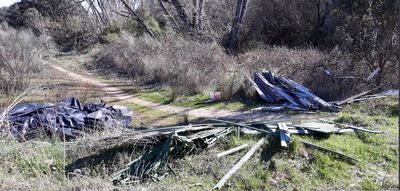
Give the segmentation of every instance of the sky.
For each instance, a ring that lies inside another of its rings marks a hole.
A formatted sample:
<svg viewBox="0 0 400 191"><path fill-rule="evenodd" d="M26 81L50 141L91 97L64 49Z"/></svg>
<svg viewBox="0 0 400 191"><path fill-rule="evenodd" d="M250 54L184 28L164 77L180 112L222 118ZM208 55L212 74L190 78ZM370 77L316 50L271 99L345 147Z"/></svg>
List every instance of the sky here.
<svg viewBox="0 0 400 191"><path fill-rule="evenodd" d="M21 1L19 0L0 0L0 7L7 6L8 6L16 2Z"/></svg>

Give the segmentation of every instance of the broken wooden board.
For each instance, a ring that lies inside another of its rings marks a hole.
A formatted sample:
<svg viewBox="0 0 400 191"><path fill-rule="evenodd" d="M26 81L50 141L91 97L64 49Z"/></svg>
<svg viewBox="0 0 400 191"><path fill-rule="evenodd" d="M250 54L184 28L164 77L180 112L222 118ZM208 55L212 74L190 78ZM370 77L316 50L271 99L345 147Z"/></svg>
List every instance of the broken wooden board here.
<svg viewBox="0 0 400 191"><path fill-rule="evenodd" d="M352 125L340 123L335 122L327 120L321 119L319 120L321 121L332 124L338 124L336 125L347 127L358 131L362 131L372 133L383 133L383 131L375 130L373 130L367 129L363 127L357 127Z"/></svg>
<svg viewBox="0 0 400 191"><path fill-rule="evenodd" d="M221 122L229 124L234 125L241 127L243 127L254 130L262 132L267 134L271 134L271 132L261 129L249 126L244 124L232 122L218 119L209 119L212 121Z"/></svg>
<svg viewBox="0 0 400 191"><path fill-rule="evenodd" d="M310 131L314 131L327 134L332 133L338 133L340 129L340 128L335 127L335 125L333 124L324 123L310 122L305 122L307 123L295 124L290 125L290 126L302 128L306 129Z"/></svg>
<svg viewBox="0 0 400 191"><path fill-rule="evenodd" d="M216 155L217 157L218 158L231 154L244 149L250 146L246 143L247 144L244 144L234 148L228 150L220 153Z"/></svg>
<svg viewBox="0 0 400 191"><path fill-rule="evenodd" d="M250 159L250 157L254 154L257 149L261 147L265 140L265 138L262 138L243 156L238 163L236 163L230 171L226 174L224 176L214 187L213 189L221 189L222 187L231 176L239 169L240 169L243 164Z"/></svg>
<svg viewBox="0 0 400 191"><path fill-rule="evenodd" d="M352 96L343 100L339 101L333 102L334 103L337 105L342 105L348 103L357 98L359 98L373 91L374 90L376 89L372 89L372 90L365 91L358 94Z"/></svg>
<svg viewBox="0 0 400 191"><path fill-rule="evenodd" d="M289 144L291 140L288 128L285 123L278 123L278 126L280 137L281 146L287 148L288 146L288 142Z"/></svg>
<svg viewBox="0 0 400 191"><path fill-rule="evenodd" d="M286 99L288 101L294 106L298 106L298 103L295 101L294 101L293 97L292 97L286 93L283 89L272 84L267 81L262 74L263 73L256 73L256 78L257 76L264 86L266 86L266 89L269 90L268 93L273 92L278 95L276 96L278 97L282 97ZM274 101L278 101L280 100L276 100ZM257 81L257 78L256 79Z"/></svg>

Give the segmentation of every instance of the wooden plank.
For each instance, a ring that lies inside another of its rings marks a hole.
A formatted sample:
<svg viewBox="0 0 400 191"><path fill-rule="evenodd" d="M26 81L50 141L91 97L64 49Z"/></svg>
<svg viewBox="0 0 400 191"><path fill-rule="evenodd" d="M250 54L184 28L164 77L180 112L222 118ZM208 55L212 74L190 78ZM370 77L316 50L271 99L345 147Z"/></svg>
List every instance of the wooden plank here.
<svg viewBox="0 0 400 191"><path fill-rule="evenodd" d="M368 129L361 127L357 127L352 125L340 123L335 122L327 120L321 119L319 120L325 122L332 124L335 124L343 126L359 131L361 131L373 133L384 133L383 131L373 130Z"/></svg>
<svg viewBox="0 0 400 191"><path fill-rule="evenodd" d="M296 106L298 106L298 103L294 101L292 97L284 92L283 89L280 88L270 83L263 77L261 73L256 73L257 77L258 75L260 79L264 83L269 87L273 89L278 94L283 97L293 105Z"/></svg>
<svg viewBox="0 0 400 191"><path fill-rule="evenodd" d="M243 127L254 130L262 132L267 134L271 134L271 132L261 129L249 126L244 124L232 122L218 119L208 119L212 121L213 121L226 123L239 126L239 127Z"/></svg>
<svg viewBox="0 0 400 191"><path fill-rule="evenodd" d="M366 79L366 81L370 81L373 77L377 75L381 69L378 67L374 70L374 71L370 73L370 74Z"/></svg>
<svg viewBox="0 0 400 191"><path fill-rule="evenodd" d="M341 129L336 133L354 133L354 129Z"/></svg>
<svg viewBox="0 0 400 191"><path fill-rule="evenodd" d="M264 142L265 138L262 138L243 156L238 163L237 162L231 170L226 174L224 176L214 187L213 189L221 189L222 187L231 176L239 169L240 169L243 164L250 159L250 157L254 154L257 149L261 147L261 146Z"/></svg>
<svg viewBox="0 0 400 191"><path fill-rule="evenodd" d="M320 146L312 143L301 140L300 140L304 145L315 148L325 151L327 151L340 156L353 160L359 162L359 160L353 157L349 156L337 151L335 151L331 149Z"/></svg>
<svg viewBox="0 0 400 191"><path fill-rule="evenodd" d="M334 102L336 105L342 105L346 103L347 103L352 100L360 97L365 95L369 93L373 90L375 89L373 89L371 90L365 91L358 94L354 95L350 97L340 101Z"/></svg>
<svg viewBox="0 0 400 191"><path fill-rule="evenodd" d="M287 144L291 141L289 132L288 128L285 123L278 123L279 135L280 133L281 146L287 148L288 146Z"/></svg>
<svg viewBox="0 0 400 191"><path fill-rule="evenodd" d="M257 83L252 80L252 79L248 77L249 80L253 85L257 92L261 97L263 99L266 101L273 103L274 101L274 100L271 96L264 94L264 93L260 88Z"/></svg>
<svg viewBox="0 0 400 191"><path fill-rule="evenodd" d="M357 102L358 101L362 101L374 99L380 99L388 97L389 96L377 96L375 97L370 97L362 98L354 99L348 102L349 103Z"/></svg>
<svg viewBox="0 0 400 191"><path fill-rule="evenodd" d="M303 93L306 94L309 99L311 99L316 102L320 105L327 109L334 110L336 109L332 107L332 105L326 102L317 96L312 93L309 89L298 83L290 79L282 77L280 77L278 78L294 88Z"/></svg>
<svg viewBox="0 0 400 191"><path fill-rule="evenodd" d="M335 127L335 125L331 124L324 123L308 122L307 123L295 124L290 125L292 126L306 129L310 131L314 131L328 134L329 133L335 133L339 132L340 128Z"/></svg>
<svg viewBox="0 0 400 191"><path fill-rule="evenodd" d="M263 89L264 94L269 96L273 98L273 101L276 102L280 100L284 100L284 97L280 95L274 87L275 86L271 84L259 73L255 73L254 78L254 79L256 83L260 88L262 91Z"/></svg>
<svg viewBox="0 0 400 191"><path fill-rule="evenodd" d="M257 121L247 122L247 124L275 124L281 122L285 122L285 123L297 121L306 121L318 119L321 117L319 116L314 116L312 117L295 117L283 118L277 119L263 120Z"/></svg>
<svg viewBox="0 0 400 191"><path fill-rule="evenodd" d="M244 149L250 146L247 143L242 145L228 150L220 153L216 155L217 157L218 158L231 154Z"/></svg>

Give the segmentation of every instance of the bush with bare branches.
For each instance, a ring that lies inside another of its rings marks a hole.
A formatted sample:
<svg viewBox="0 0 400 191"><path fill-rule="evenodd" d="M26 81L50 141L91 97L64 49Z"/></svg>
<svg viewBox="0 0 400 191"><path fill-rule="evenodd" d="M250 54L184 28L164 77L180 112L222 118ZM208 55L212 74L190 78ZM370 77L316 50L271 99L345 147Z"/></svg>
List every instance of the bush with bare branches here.
<svg viewBox="0 0 400 191"><path fill-rule="evenodd" d="M27 30L16 30L10 27L6 24L2 23L0 27L0 90L6 94L11 94L26 88L28 86L31 75L40 71L41 63L40 59L41 57L41 51L44 45L44 41L43 38L36 37L31 31Z"/></svg>
<svg viewBox="0 0 400 191"><path fill-rule="evenodd" d="M216 44L210 43L203 43L185 40L175 36L164 36L158 40L144 37L137 38L127 34L123 34L118 42L115 43L100 54L100 58L97 66L101 68L113 68L114 71L142 81L164 83L172 87L178 94L191 94L200 92L210 88L215 88L219 80L226 74L226 65L234 63L234 59L225 54L223 49Z"/></svg>

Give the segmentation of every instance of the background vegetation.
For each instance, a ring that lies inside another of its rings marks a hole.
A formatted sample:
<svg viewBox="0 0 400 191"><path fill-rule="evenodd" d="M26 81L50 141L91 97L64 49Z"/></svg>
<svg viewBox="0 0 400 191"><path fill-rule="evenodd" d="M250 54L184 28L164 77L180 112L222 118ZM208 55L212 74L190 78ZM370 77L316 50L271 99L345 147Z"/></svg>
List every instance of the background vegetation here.
<svg viewBox="0 0 400 191"><path fill-rule="evenodd" d="M250 97L254 94L247 79L255 71L261 69L271 70L305 84L320 96L329 100L338 99L375 86L383 85L387 87L398 88L399 64L399 1L380 0L342 1L323 0L307 1L269 1L254 0L248 2L234 54L227 54L226 47L235 11L235 1L218 1L206 2L200 1L200 5L188 0L156 1L120 1L98 0L74 1L58 0L54 1L42 0L22 1L2 10L0 20L19 30L31 30L35 37L50 36L61 50L67 51L86 52L98 42L103 48L97 56L97 62L92 64L97 68L110 69L115 72L146 83L160 83L170 87L178 94L184 95L213 90L222 91L225 99L241 96ZM369 81L365 81L369 74L377 68L381 71ZM327 70L334 75L327 75Z"/></svg>

